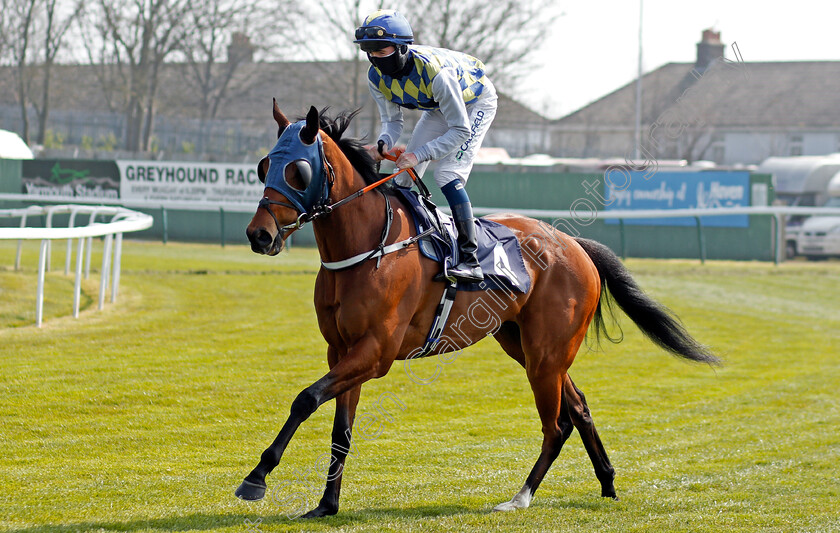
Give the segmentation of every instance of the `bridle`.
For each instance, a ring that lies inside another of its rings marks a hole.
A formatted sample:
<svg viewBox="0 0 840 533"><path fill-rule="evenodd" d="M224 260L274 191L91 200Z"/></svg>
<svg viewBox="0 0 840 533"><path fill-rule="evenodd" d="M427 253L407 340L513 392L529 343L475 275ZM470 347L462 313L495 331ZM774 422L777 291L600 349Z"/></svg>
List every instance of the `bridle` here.
<svg viewBox="0 0 840 533"><path fill-rule="evenodd" d="M288 232L283 239L306 224L315 220L329 215L335 209L361 196L394 178L403 172L407 172L425 196L429 196L428 190L412 168L399 170L363 188L332 204L329 203L329 192L335 181L335 172L322 150L322 160L327 186L327 196L312 207L311 212L302 212L298 207L287 202L272 200L265 196L258 202L258 208L266 209L275 223L279 236L284 232ZM272 204L294 209L298 214L297 219L293 222L282 226L271 208ZM390 203L386 202L387 221L385 227L389 230L392 217ZM380 151L384 158L395 162L399 155L393 156ZM383 241L387 236L387 229L383 236Z"/></svg>

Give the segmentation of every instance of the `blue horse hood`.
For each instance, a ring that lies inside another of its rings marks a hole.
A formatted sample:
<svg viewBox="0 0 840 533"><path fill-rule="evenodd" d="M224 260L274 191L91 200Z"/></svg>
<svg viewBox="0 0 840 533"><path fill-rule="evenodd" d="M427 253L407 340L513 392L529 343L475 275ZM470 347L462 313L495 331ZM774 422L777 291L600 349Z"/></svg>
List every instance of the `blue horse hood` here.
<svg viewBox="0 0 840 533"><path fill-rule="evenodd" d="M324 166L323 143L320 132L316 136L315 140L311 145L304 144L300 137L300 132L306 126L305 121L300 121L290 125L285 129L272 150L268 154L270 165L265 181L265 186L281 193L302 213L308 213L316 206L325 202L329 195L328 183ZM311 169L311 180L303 191L288 184L285 179L285 171L287 166L301 161L306 162Z"/></svg>

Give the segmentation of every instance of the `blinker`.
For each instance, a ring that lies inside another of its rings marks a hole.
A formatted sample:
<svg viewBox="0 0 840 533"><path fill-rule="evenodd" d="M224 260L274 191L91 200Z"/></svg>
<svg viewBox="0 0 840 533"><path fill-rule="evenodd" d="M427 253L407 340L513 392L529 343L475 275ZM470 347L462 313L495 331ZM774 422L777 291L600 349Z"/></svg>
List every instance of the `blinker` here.
<svg viewBox="0 0 840 533"><path fill-rule="evenodd" d="M304 160L296 160L295 163L299 172L305 188L309 187L312 180L312 168L309 162Z"/></svg>

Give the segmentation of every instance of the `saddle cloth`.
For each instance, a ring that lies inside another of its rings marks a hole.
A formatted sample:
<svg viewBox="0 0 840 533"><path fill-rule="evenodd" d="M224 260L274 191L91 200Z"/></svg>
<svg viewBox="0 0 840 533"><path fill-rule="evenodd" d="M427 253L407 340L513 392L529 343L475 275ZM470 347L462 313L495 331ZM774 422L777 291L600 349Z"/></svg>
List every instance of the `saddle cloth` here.
<svg viewBox="0 0 840 533"><path fill-rule="evenodd" d="M478 242L477 255L486 280L479 283L457 282L457 290L475 291L482 290L505 290L525 293L529 290L531 281L524 264L520 244L510 229L493 221L477 218L476 223ZM411 188L395 187L398 194L410 208L418 235L432 228L443 228L445 234L437 231L419 241L420 250L424 256L443 265L445 261L450 266L458 265L457 231L452 217L441 211L429 200L422 198ZM434 219L435 214L440 225Z"/></svg>

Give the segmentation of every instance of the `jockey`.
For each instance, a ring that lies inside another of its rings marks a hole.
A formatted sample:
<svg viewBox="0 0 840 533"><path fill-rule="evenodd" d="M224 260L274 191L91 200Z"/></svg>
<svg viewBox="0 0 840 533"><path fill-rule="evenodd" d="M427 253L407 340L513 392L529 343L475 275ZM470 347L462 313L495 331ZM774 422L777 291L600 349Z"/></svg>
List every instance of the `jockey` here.
<svg viewBox="0 0 840 533"><path fill-rule="evenodd" d="M484 277L476 255L477 238L471 203L464 188L473 165L473 160L496 113L497 99L494 87L486 75L484 65L480 60L460 52L413 44L413 32L407 20L398 12L391 10L378 10L369 15L355 32L355 40L372 64L368 72L369 88L381 116L381 131L376 145L367 147L375 161L383 160L382 150L395 157L398 153L394 148L402 132L403 124L402 108L419 109L423 112L404 151L395 161L399 170L415 167L417 175L422 175L431 160L438 161L434 175L435 181L448 201L458 233L459 264L448 271L457 279L466 282L480 282ZM410 179L402 175L397 178L399 185L410 186Z"/></svg>

